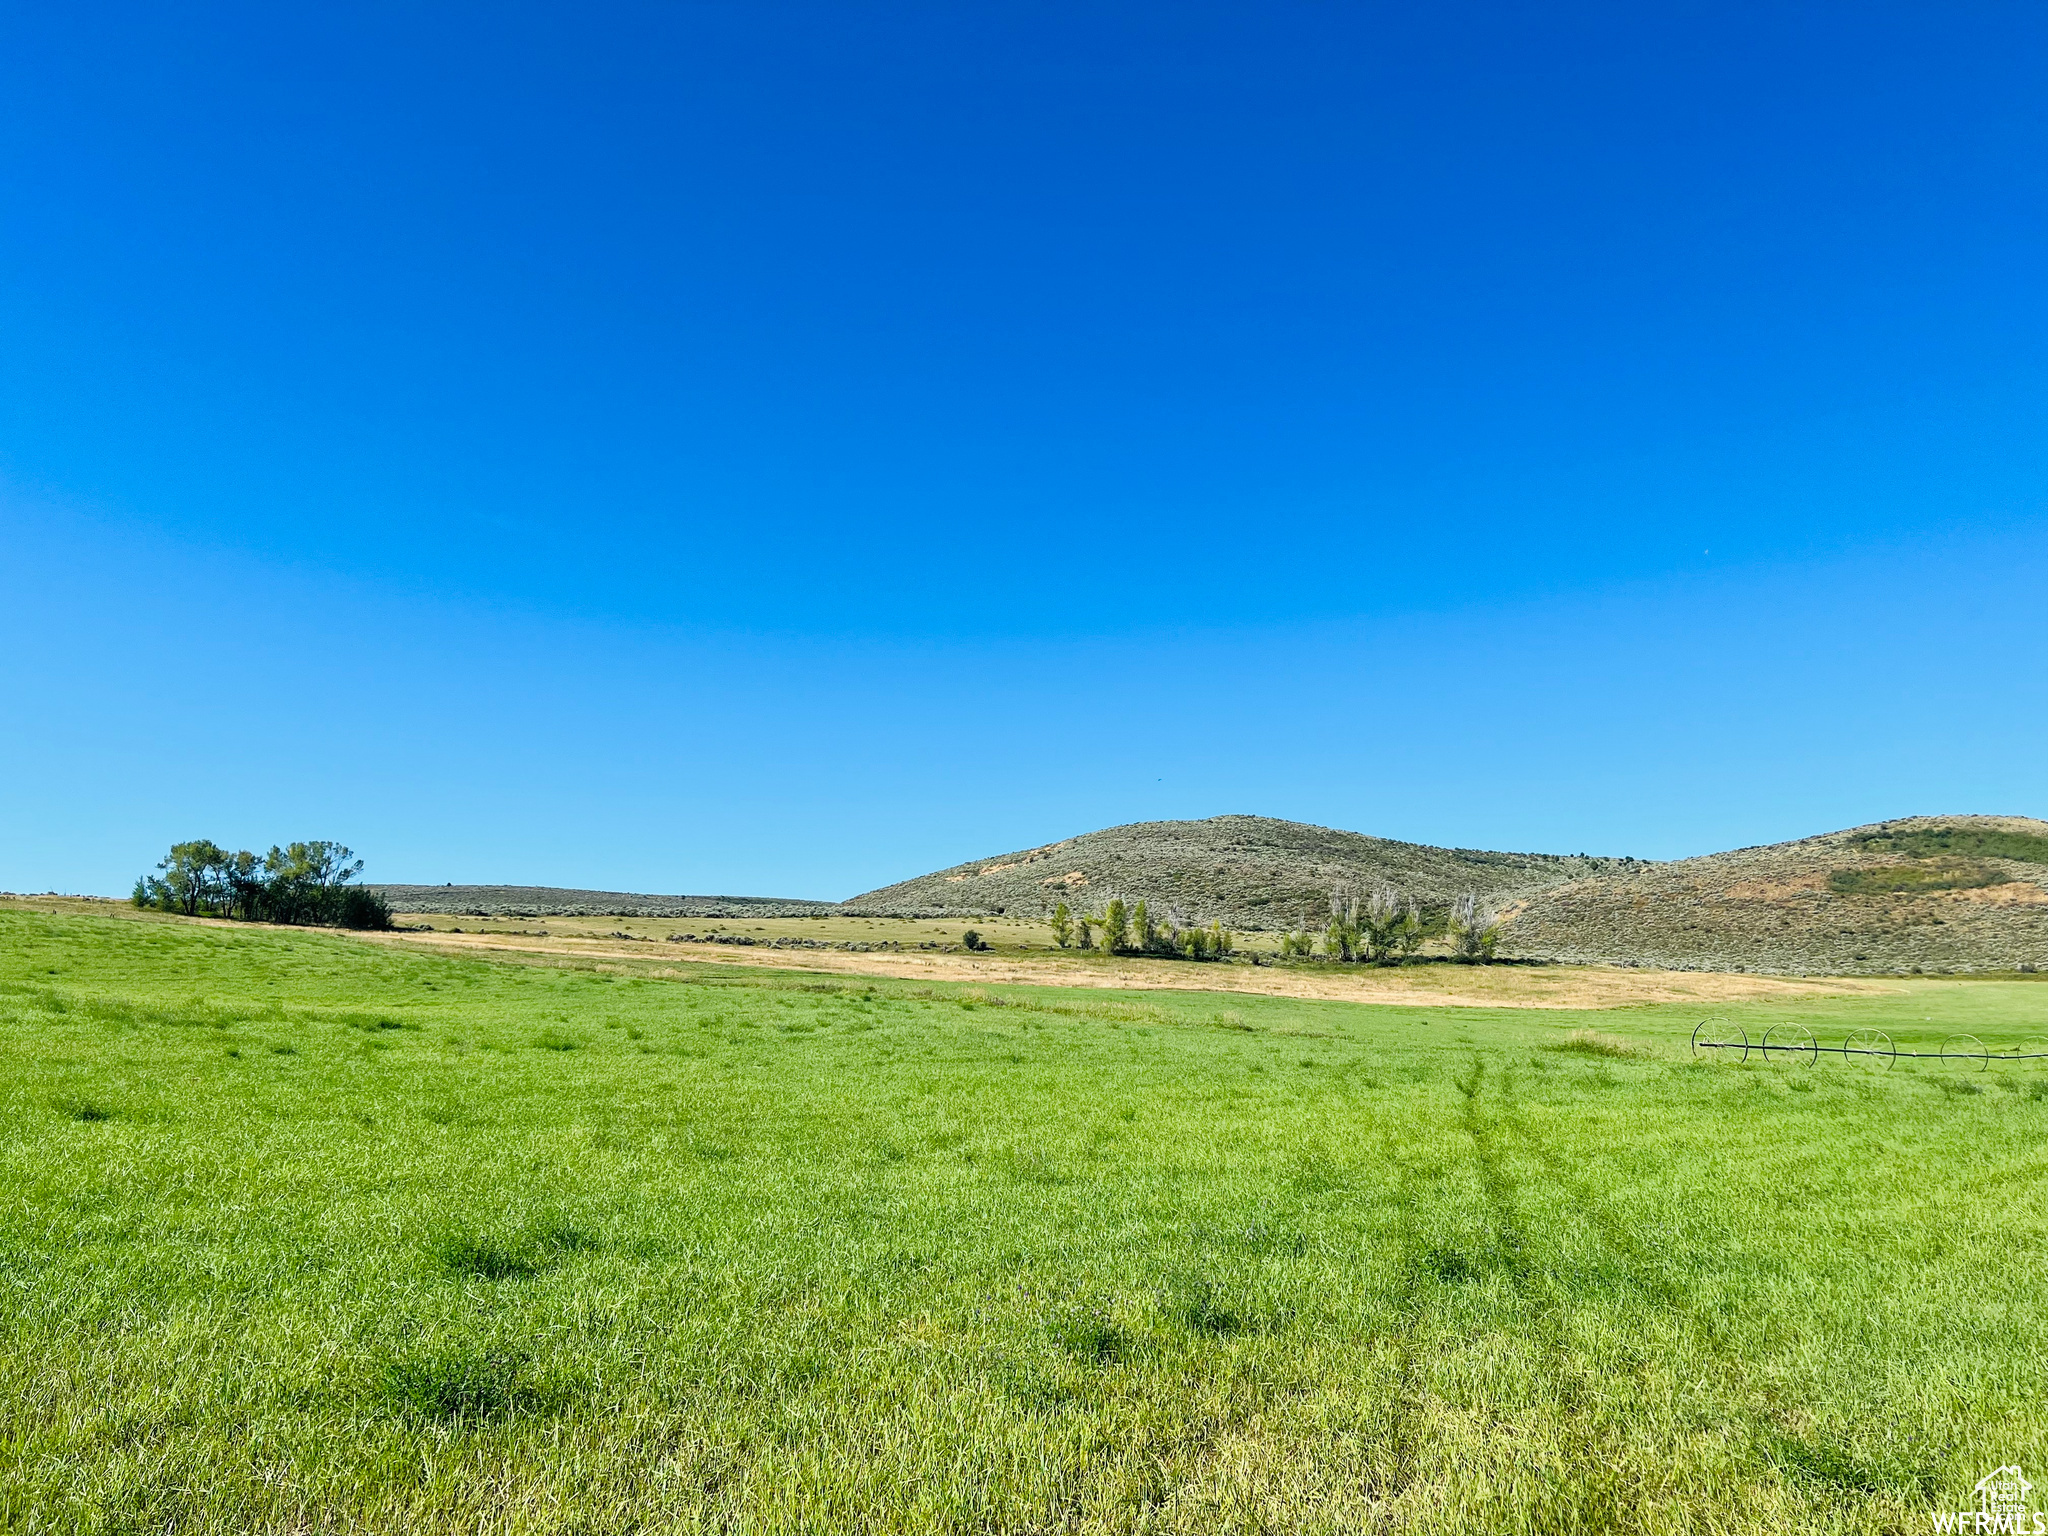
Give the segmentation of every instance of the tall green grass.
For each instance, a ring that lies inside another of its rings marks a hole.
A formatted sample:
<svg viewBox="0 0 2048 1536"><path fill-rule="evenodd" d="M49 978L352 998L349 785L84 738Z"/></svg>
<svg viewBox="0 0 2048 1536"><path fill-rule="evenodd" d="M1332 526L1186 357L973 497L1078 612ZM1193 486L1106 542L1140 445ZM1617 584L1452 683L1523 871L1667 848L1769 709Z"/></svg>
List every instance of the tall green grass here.
<svg viewBox="0 0 2048 1536"><path fill-rule="evenodd" d="M1922 1530L1927 1509L1964 1507L1983 1472L2048 1452L2046 1077L2013 1069L1697 1064L1684 1051L1695 1013L1648 1008L1595 1015L1380 1008L1203 994L934 988L699 967L668 981L440 958L310 934L0 912L0 1526L34 1531L787 1531ZM1789 1017L1831 1040L1865 1025L1917 1044L1966 1027L1995 1045L2039 1030L2048 987L1925 982L1891 995L1732 1011L1752 1032Z"/></svg>

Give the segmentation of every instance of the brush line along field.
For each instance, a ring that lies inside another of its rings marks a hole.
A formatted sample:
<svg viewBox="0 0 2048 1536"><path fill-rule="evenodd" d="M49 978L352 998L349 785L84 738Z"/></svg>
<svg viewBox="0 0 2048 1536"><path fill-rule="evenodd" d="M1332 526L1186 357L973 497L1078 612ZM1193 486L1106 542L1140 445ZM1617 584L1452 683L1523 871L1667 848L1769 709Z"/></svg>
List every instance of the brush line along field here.
<svg viewBox="0 0 2048 1536"><path fill-rule="evenodd" d="M73 1531L1922 1531L1994 1467L2048 1462L2047 1074L1902 1061L1894 1071L1695 1063L1684 1048L1698 1009L1453 1010L1204 993L926 984L681 962L664 978L384 947L322 934L12 909L0 912L0 1528ZM1967 1028L1995 1047L2045 1032L2039 982L1935 982L1718 1007L1753 1033L1787 1019L1830 1039L1875 1026L1909 1047Z"/></svg>

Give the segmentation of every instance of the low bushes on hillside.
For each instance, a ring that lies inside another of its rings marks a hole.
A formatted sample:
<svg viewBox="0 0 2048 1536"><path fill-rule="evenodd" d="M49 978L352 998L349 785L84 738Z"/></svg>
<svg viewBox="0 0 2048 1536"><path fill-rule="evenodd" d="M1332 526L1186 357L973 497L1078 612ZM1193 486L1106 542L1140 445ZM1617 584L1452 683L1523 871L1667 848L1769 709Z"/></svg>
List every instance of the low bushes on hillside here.
<svg viewBox="0 0 2048 1536"><path fill-rule="evenodd" d="M1860 852L1891 853L1911 858L2000 858L2048 865L2048 836L2014 829L1973 825L1934 825L1901 829L1887 828L1853 835L1846 845Z"/></svg>
<svg viewBox="0 0 2048 1536"><path fill-rule="evenodd" d="M1840 869L1829 872L1828 888L1834 894L1857 895L1888 894L1979 889L2013 882L2010 874L1976 860L1944 857L1911 864Z"/></svg>
<svg viewBox="0 0 2048 1536"><path fill-rule="evenodd" d="M1307 919L1317 925L1333 884L1365 892L1383 886L1414 894L1425 910L1440 912L1463 890L1503 903L1597 873L1636 867L1632 860L1430 847L1268 818L1241 815L1114 827L957 865L848 899L848 915L1011 916L1041 915L1055 898L1097 910L1110 894L1143 895L1155 910L1170 902L1243 931L1277 931Z"/></svg>
<svg viewBox="0 0 2048 1536"><path fill-rule="evenodd" d="M1504 955L1574 964L1630 964L1687 971L1740 971L1798 976L2018 972L2022 964L2048 969L2048 823L2019 817L1915 818L1602 874L1525 898L1500 944Z"/></svg>
<svg viewBox="0 0 2048 1536"><path fill-rule="evenodd" d="M386 929L392 927L390 910L382 895L351 883L364 866L345 845L323 841L297 842L271 849L261 858L249 850L230 852L207 839L175 844L153 873L138 878L131 898L136 906L193 916L210 916L293 925Z"/></svg>

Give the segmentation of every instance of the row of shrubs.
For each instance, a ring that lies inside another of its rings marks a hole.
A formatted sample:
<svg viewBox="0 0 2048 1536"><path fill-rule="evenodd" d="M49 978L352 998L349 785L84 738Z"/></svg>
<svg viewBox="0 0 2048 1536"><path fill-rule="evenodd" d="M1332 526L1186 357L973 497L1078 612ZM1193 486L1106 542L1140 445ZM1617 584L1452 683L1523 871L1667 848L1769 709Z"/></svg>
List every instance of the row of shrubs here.
<svg viewBox="0 0 2048 1536"><path fill-rule="evenodd" d="M231 852L207 839L175 844L153 873L138 878L131 898L137 907L178 913L282 924L374 929L392 928L392 914L382 895L351 883L364 863L338 842L313 841L274 846L261 858L247 849Z"/></svg>
<svg viewBox="0 0 2048 1536"><path fill-rule="evenodd" d="M1169 907L1162 916L1155 916L1142 898L1131 904L1119 896L1109 898L1096 913L1076 913L1063 901L1056 902L1050 921L1054 941L1061 948L1099 949L1109 954L1144 954L1200 960L1224 958L1234 952L1236 935L1215 921L1205 927L1191 924L1178 909Z"/></svg>

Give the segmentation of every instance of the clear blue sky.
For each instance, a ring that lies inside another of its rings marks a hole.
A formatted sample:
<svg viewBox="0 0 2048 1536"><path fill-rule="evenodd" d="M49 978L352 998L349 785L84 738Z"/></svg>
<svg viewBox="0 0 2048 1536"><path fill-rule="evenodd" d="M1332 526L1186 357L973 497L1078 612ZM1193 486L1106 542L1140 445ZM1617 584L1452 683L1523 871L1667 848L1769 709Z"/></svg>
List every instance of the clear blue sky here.
<svg viewBox="0 0 2048 1536"><path fill-rule="evenodd" d="M1117 821L1255 811L1435 843L1671 857L1914 812L2048 812L2048 23L2040 5L792 5L7 7L0 25L0 888L120 891L173 839L341 838L370 858L370 877L830 896Z"/></svg>

